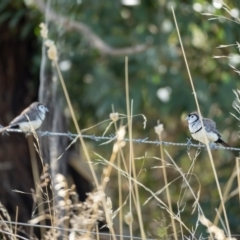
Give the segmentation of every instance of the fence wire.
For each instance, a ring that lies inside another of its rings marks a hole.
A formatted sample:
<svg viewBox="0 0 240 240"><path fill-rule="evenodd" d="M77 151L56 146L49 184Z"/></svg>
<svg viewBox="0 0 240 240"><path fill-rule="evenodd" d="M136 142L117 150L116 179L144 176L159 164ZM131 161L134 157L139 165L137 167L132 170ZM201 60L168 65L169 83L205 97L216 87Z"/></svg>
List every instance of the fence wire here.
<svg viewBox="0 0 240 240"><path fill-rule="evenodd" d="M96 232L83 230L79 229L69 228L60 228L62 227L44 225L28 223L18 222L10 221L0 220L0 224L8 224L22 226L26 226L40 228L52 229L61 230L68 232L74 232L84 234L89 233L89 232L94 235L105 236L107 236L111 238L112 235L110 233L104 232ZM127 235L123 235L115 234L116 237L124 237L124 239L134 239L141 240L142 238L140 237ZM146 238L146 240L156 240L158 239L150 238ZM23 238L21 239L27 239L25 238L21 237ZM3 233L7 233L9 232L5 232ZM17 235L16 235L16 236L20 237ZM1 233L1 229L0 231Z"/></svg>
<svg viewBox="0 0 240 240"><path fill-rule="evenodd" d="M46 137L51 136L60 137L67 137L72 140L81 137L85 139L89 139L93 140L97 142L102 142L106 141L108 143L112 141L116 140L116 135L113 134L108 136L103 136L89 135L83 134L79 135L74 133L68 132L67 133L61 132L38 131L37 131L36 132L39 137ZM180 143L163 141L155 140L148 140L148 138L138 139L134 139L124 138L123 141L127 142L132 141L133 143L142 144L150 144L158 146L160 145L167 146L172 146L185 147L189 150L192 147L202 149L200 148L206 149L206 146L202 144L195 144L191 142L191 139L187 139L187 143ZM214 144L210 144L210 148L213 150L218 150L220 149L232 151L239 151L240 153L240 148L228 147L221 146L213 143ZM22 130L18 129L8 129L4 132L11 132L24 133Z"/></svg>

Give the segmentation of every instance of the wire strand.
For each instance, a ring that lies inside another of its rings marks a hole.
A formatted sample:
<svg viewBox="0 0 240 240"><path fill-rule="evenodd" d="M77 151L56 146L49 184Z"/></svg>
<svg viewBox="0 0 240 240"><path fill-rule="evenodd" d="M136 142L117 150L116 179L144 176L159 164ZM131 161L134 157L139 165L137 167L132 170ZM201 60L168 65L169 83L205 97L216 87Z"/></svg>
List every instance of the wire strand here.
<svg viewBox="0 0 240 240"><path fill-rule="evenodd" d="M116 139L116 135L113 134L109 136L102 136L90 135L82 134L80 135L69 132L65 133L61 132L37 131L35 132L41 137L52 136L56 136L67 137L72 140L80 137L93 140L97 142L102 141L107 141L107 142L101 144L107 144ZM193 144L189 138L187 142L188 143L182 143L170 142L155 140L148 140L148 138L143 138L145 139L131 139L133 143L146 144L150 144L159 146L160 145L167 146L171 146L186 147L189 149L190 147L201 148L206 149L206 146L202 144ZM210 147L213 150L220 150L218 149L233 151L239 151L240 153L240 148L228 147L220 146L215 144ZM26 133L19 129L7 129L6 132ZM130 139L124 137L123 141L129 142L130 140Z"/></svg>
<svg viewBox="0 0 240 240"><path fill-rule="evenodd" d="M62 230L66 231L71 232L85 233L89 231L87 231L78 229L70 228L64 228L53 226L41 225L37 224L25 223L21 222L7 221L0 220L0 223L10 224L14 225L25 226L41 228L51 229ZM140 237L125 235L114 234L118 237L122 236L122 237L126 238L139 239L143 239ZM110 233L96 232L91 231L91 233L96 235L98 234L104 236L111 236L111 234ZM157 239L150 238L146 238L146 240L155 240ZM23 239L25 239L24 237Z"/></svg>

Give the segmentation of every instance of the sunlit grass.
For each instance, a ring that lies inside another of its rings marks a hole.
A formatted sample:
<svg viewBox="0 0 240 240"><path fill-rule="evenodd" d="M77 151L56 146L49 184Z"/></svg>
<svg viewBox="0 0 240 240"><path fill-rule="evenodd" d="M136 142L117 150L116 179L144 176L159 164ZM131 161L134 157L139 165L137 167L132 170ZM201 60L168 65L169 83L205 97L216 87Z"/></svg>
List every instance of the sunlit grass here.
<svg viewBox="0 0 240 240"><path fill-rule="evenodd" d="M93 184L93 191L87 194L86 201L80 202L74 185L70 187L67 180L63 175L56 173L49 174L49 170L61 160L61 155L52 161L49 166L44 165L44 159L42 159L38 136L34 132L34 139L29 138L29 148L32 161L32 169L35 186L31 193L22 193L32 195L34 202L32 219L28 219L32 230L28 238L19 236L20 230L16 224L11 224L11 219L5 207L0 203L1 218L2 222L0 232L3 237L10 236L14 239L30 239L33 235L33 228L42 227L41 239L56 239L60 237L67 239L100 239L104 237L109 239L203 239L202 233L198 233L200 223L208 229L209 239L225 240L232 239L227 213L226 202L232 197L238 195L240 200L239 158L236 159L236 166L233 170L224 188L222 190L212 154L207 145L207 149L212 171L204 174L213 174L218 189L220 206L216 209L216 217L212 219L205 217L207 213L203 209L201 205L201 176L196 176L194 169L200 150L197 150L193 156L186 149L186 156L189 160L189 167L178 165L178 159L171 156L168 150L161 145L158 155L140 155L139 147L132 143L134 127L133 121L134 117L133 110L134 101L130 99L129 93L128 64L127 58L125 63L126 109L126 114L119 114L113 110L109 119L83 130L79 127L76 116L71 100L58 64L57 50L52 43L49 49L49 54L58 75L71 115L76 130L80 139L78 143L75 138L69 145L78 144L80 151L84 151L84 156L92 174ZM104 145L108 147L107 155L99 154L99 146L92 150L80 135L84 132L108 121L109 123L103 133L104 136L111 129L116 135L114 141L105 142ZM180 35L178 30L179 37L197 108L200 113L197 96L185 54ZM158 190L153 190L143 178L147 175L156 175L157 171L158 177L155 185ZM190 213L195 216L195 221L190 224L182 217L185 212ZM160 142L162 141L163 125L158 124L155 129ZM235 90L236 100L235 108L240 114L240 92ZM36 162L37 154L42 163L43 173L39 176ZM234 180L237 180L237 188L231 192ZM99 225L100 221L108 232L103 232ZM169 172L175 172L174 179L169 177ZM124 138L127 134L130 141L125 143ZM153 216L159 215L159 218L148 220ZM188 203L186 199L192 199L192 205ZM153 162L146 164L146 159ZM223 211L224 219L220 218ZM154 228L148 227L154 223ZM51 222L47 227L46 221ZM143 127L146 122L143 118ZM16 213L16 222L19 217ZM38 215L33 214L38 210Z"/></svg>

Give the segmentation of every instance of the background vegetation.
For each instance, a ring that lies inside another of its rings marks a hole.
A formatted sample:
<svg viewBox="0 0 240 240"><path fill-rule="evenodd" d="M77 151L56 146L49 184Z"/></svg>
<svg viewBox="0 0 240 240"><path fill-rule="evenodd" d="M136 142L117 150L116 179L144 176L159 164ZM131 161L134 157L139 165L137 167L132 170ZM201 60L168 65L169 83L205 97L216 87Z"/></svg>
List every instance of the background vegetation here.
<svg viewBox="0 0 240 240"><path fill-rule="evenodd" d="M116 112L126 114L125 83L125 55L129 58L128 66L130 97L133 101L133 114L144 114L148 121L144 130L142 116L133 117L133 138L147 138L154 141L158 137L153 129L159 119L164 125L163 140L173 142L186 142L190 136L185 118L188 113L197 110L173 19L171 7L174 7L186 54L203 116L213 119L216 123L225 140L232 146L239 147L238 128L239 123L229 112L237 114L232 105L236 97L232 90L239 88L239 75L228 65L239 67L239 49L234 45L224 48L216 48L220 45L236 44L240 36L239 25L239 18L240 1L225 1L232 11L226 11L219 1L173 1L155 0L141 1L139 5L128 6L119 1L71 0L53 0L46 2L39 0L12 1L2 0L0 4L0 20L1 32L6 33L27 45L29 56L23 69L26 73L27 88L31 99L36 98L41 65L44 58L41 51L42 47L39 24L44 20L48 24L49 36L56 44L59 56L58 61L81 129L86 129L108 118L113 106ZM195 193L201 190L199 201L207 218L213 221L216 215L215 209L219 207L220 200L208 156L206 150L201 150L194 165L193 172L195 176L189 180ZM139 181L155 193L165 186L161 169L152 167L159 166L159 161L154 156L160 158L159 146L134 143L134 154ZM145 231L152 236L166 236L166 228L171 237L172 230L168 213L152 199L147 205L142 205L150 195L140 187L140 199ZM192 215L192 206L195 201L190 192L180 198L180 190L183 184L182 180L176 180L169 187L173 211L178 213L177 205L182 198L182 208L181 219L190 229L196 224L199 212L195 211ZM236 152L221 150L212 151L220 184L223 190L232 173L235 165ZM226 206L229 223L232 233L240 234L239 196L233 192L238 187L237 179L234 179ZM179 167L186 173L189 169L197 150L170 146L165 148ZM112 144L101 145L97 142L86 141L92 161L100 161L95 152L109 160L112 150ZM113 202L113 209L118 209L117 171L114 172L108 185L108 190ZM69 121L68 130L75 131L64 96L60 104ZM103 123L87 131L87 134L102 135L109 123ZM179 176L179 171L170 167L167 171L168 181L171 182ZM196 236L205 235L205 227L199 226ZM137 223L133 228L134 235L140 235ZM104 168L99 163L95 170L100 174ZM165 190L158 197L167 202ZM112 126L106 134L114 134L116 129ZM129 188L123 185L123 194L128 195ZM68 22L75 21L75 27L61 18L66 17ZM45 12L44 7L46 3L51 12ZM51 63L47 62L47 69L51 72ZM129 158L129 150L127 146L124 150ZM62 90L59 86L58 93L63 96ZM215 20L209 20L213 15L217 16ZM212 56L227 56L224 58L216 58ZM136 45L143 50L135 50ZM1 82L9 81L2 77ZM4 103L7 98L1 97ZM128 123L126 118L122 124ZM166 154L165 160L170 161Z"/></svg>

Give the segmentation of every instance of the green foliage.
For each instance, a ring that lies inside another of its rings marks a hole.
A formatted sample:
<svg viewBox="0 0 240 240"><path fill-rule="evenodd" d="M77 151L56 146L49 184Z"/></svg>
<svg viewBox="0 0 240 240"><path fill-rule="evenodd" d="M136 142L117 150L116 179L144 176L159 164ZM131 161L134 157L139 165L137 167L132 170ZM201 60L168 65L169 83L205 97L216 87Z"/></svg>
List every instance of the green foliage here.
<svg viewBox="0 0 240 240"><path fill-rule="evenodd" d="M217 15L229 17L228 13L222 9L214 9L211 3L207 1L160 1L155 0L143 1L140 5L133 7L122 6L120 1L102 1L88 0L78 1L74 0L62 1L52 0L50 6L55 12L70 19L84 23L105 42L113 48L118 48L151 42L151 47L144 52L129 56L129 77L130 97L133 101L133 114L143 113L148 119L147 129L143 130L139 119L134 119L134 137L157 139L153 128L159 119L164 123L165 131L164 140L176 142L183 141L190 137L186 124L182 119L187 113L196 109L195 103L172 15L171 5L174 6L184 47L200 105L203 115L214 119L222 133L226 129L224 136L229 145L240 145L233 141L231 136L238 131L238 123L228 112L233 112L232 105L234 98L232 90L239 87L239 77L228 65L228 59L214 59L214 55L228 55L232 53L238 54L236 47L218 49L218 45L233 44L240 38L239 24L223 19L209 21L207 17L194 10L194 4L199 4L204 12L212 11ZM49 24L49 34L56 43L60 52L60 61L70 61L72 67L67 71L63 72L71 98L80 117L79 122L82 128L89 128L89 123L94 124L108 118L113 105L116 111L126 114L125 90L125 56L109 56L91 48L87 37L78 32L71 31L64 26L57 22ZM0 4L0 24L8 20L9 28L15 30L23 18L29 18L21 33L24 38L35 28L35 34L40 34L37 30L40 19L44 20L43 16L33 8L26 8L22 1L14 1L2 0ZM212 219L215 215L215 209L219 204L219 199L212 174L207 174L211 171L206 152L203 151L198 158L194 171L200 180L202 187L201 203ZM218 152L215 157L221 182L225 184L234 165L234 154ZM151 167L159 163L147 161L145 167L149 171L143 183L155 191L161 188L163 184L155 185L156 181L163 178L158 174L153 174ZM191 164L185 150L180 149L168 148L178 165L186 167L186 172ZM229 201L228 211L230 222L233 232L240 231L234 206L238 201L236 197ZM198 216L191 214L191 209L194 199L190 197L186 200L187 207L183 213L183 221L193 226ZM147 151L152 157L160 154L157 146L142 146L137 148L137 156L144 155ZM168 101L160 100L157 95L157 89L165 88L170 89L170 97ZM177 187L172 187L173 206L177 201L179 192ZM94 129L94 134L102 134L106 125ZM35 65L39 64L40 50L34 53ZM169 171L169 181L176 179L176 173ZM165 236L165 228L159 228L157 235ZM229 6L239 8L239 3L228 1ZM152 221L152 215L146 216L146 222ZM182 182L178 181L175 185L180 186ZM207 166L203 173L203 167Z"/></svg>
<svg viewBox="0 0 240 240"><path fill-rule="evenodd" d="M147 130L143 130L139 119L134 119L134 137L147 137L151 139L156 138L153 128L159 118L164 123L166 132L164 140L178 142L190 137L186 124L181 118L182 114L186 114L196 109L195 103L173 20L171 9L171 3L166 1L143 1L139 6L131 7L126 7L115 1L99 2L86 0L79 4L74 1L63 2L51 1L52 9L58 13L86 24L96 34L114 49L144 43L152 43L151 47L145 52L129 56L129 77L130 97L133 101L133 114L142 113L148 118ZM226 55L239 52L236 48L217 49L218 45L235 43L239 36L239 25L225 20L208 21L208 18L193 10L193 5L198 2L185 1L185 3L173 2L185 50L202 112L207 117L211 117L217 122L220 131L227 129L228 142L233 145L230 137L232 132L238 131L238 126L235 120L229 115L234 97L232 90L237 88L238 75L232 71L228 65L228 59L213 59L212 55ZM78 110L80 117L80 123L83 128L89 127L88 123L96 123L107 118L113 105L116 111L126 113L125 90L125 56L107 56L98 51L91 49L87 37L77 32L65 31L64 26L51 24L50 33L61 51L60 61L69 60L72 65L71 69L64 73L70 95ZM205 151L198 158L194 172L198 177L202 185L201 202L205 211L209 213L208 217L212 219L215 214L215 209L219 204L218 192L215 188L215 181L212 174L202 174L202 165L207 165L207 173L212 171ZM226 183L233 165L229 160L227 168L224 163L225 159L235 159L232 153L221 155L216 152L215 157L219 162L218 171L222 184ZM147 161L144 166L148 170L142 182L154 191L161 188L164 184L155 185L156 181L162 177L153 173L151 167L160 163L152 161ZM191 216L191 209L194 199L190 196L185 199L186 205L182 214L185 222L191 225L195 224L197 217L197 212ZM191 163L187 157L186 152L178 149L168 149L176 161L181 166L186 165L186 172ZM141 149L137 147L137 156L144 155L146 151L150 156L159 155L158 148L141 145ZM160 100L157 96L157 89L166 87L170 89L170 97L169 101ZM179 196L178 188L170 186L174 207ZM234 210L229 206L231 227L237 231L237 223L234 219ZM212 5L204 1L198 1L203 8L203 12L214 11ZM106 125L102 125L94 130L94 134L102 134L105 129ZM176 179L176 172L168 170L169 181ZM162 236L166 234L166 229L159 226L158 234ZM216 15L227 16L226 12L221 9L216 11ZM144 220L148 222L155 218L155 214L151 214ZM197 191L199 185L193 181ZM174 183L180 186L182 181ZM239 201L233 198L232 203ZM142 206L142 212L147 211Z"/></svg>

